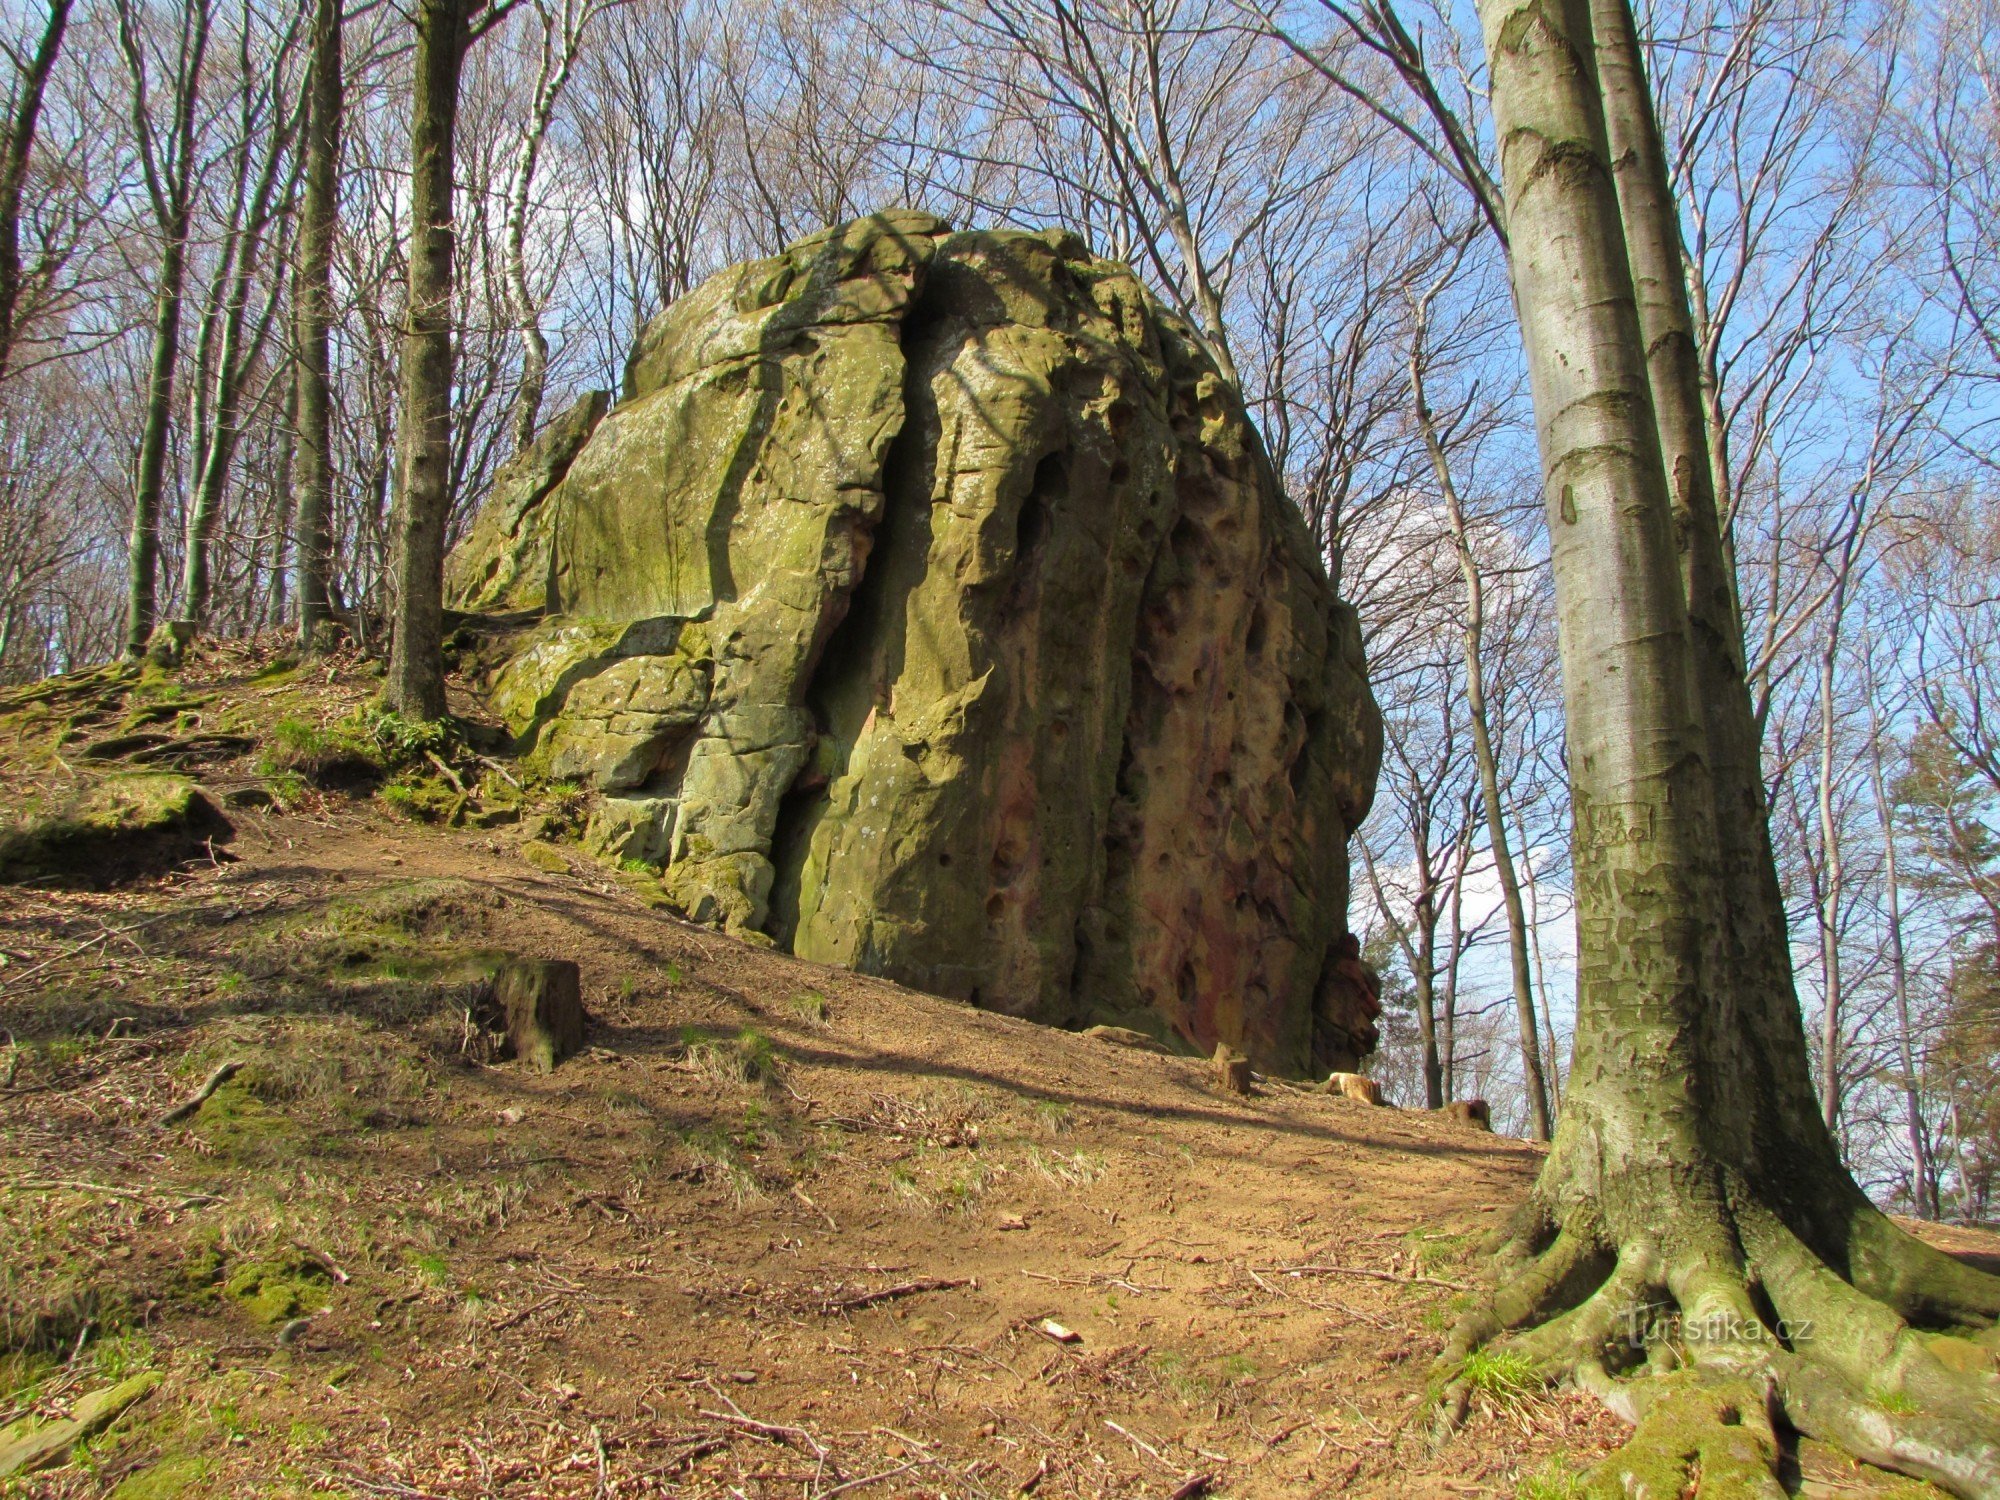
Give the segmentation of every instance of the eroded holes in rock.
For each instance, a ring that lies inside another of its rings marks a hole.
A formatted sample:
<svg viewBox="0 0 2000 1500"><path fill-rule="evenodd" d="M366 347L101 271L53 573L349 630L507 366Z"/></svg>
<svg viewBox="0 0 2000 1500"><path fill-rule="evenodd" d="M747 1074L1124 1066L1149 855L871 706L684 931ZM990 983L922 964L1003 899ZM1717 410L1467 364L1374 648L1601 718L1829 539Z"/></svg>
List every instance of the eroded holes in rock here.
<svg viewBox="0 0 2000 1500"><path fill-rule="evenodd" d="M1246 654L1253 659L1261 657L1267 643L1268 629L1268 621L1266 611L1260 603L1253 610L1246 633L1245 644Z"/></svg>
<svg viewBox="0 0 2000 1500"><path fill-rule="evenodd" d="M1003 892L995 891L989 895L984 905L985 914L989 922L997 924L1004 915L1007 903Z"/></svg>
<svg viewBox="0 0 2000 1500"><path fill-rule="evenodd" d="M942 868L949 868L952 864L952 859L949 852L941 851L937 857L937 863Z"/></svg>
<svg viewBox="0 0 2000 1500"><path fill-rule="evenodd" d="M1016 517L1014 552L1015 591L1019 594L1037 570L1043 546L1050 532L1052 508L1066 498L1068 485L1068 463L1066 453L1054 452L1043 457L1036 466L1029 490Z"/></svg>
<svg viewBox="0 0 2000 1500"><path fill-rule="evenodd" d="M678 796L698 734L691 727L671 731L661 737L655 746L653 759L650 769L640 782L639 787L645 794L653 796Z"/></svg>
<svg viewBox="0 0 2000 1500"><path fill-rule="evenodd" d="M1288 778L1295 798L1303 798L1311 772L1312 746L1319 739L1324 715L1316 710L1302 717L1303 733L1299 738L1298 748L1288 770ZM1287 720L1298 718L1298 712L1294 706L1287 705Z"/></svg>

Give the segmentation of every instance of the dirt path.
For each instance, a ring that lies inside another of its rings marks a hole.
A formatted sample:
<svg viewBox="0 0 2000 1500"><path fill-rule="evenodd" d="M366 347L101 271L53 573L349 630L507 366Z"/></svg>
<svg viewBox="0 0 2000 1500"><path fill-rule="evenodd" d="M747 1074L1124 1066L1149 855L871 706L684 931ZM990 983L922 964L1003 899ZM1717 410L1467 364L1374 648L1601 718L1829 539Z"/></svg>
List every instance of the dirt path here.
<svg viewBox="0 0 2000 1500"><path fill-rule="evenodd" d="M450 829L391 818L377 799L324 795L284 813L234 807L231 859L106 893L0 893L0 1136L0 1394L0 1421L68 1415L82 1395L150 1370L161 1384L65 1465L0 1485L0 1496L670 1496L829 1500L836 1496L1510 1496L1554 1500L1621 1429L1586 1398L1511 1388L1500 1370L1466 1433L1433 1451L1420 1430L1429 1364L1478 1265L1475 1247L1532 1180L1539 1151L1444 1120L1265 1083L1247 1100L1218 1091L1207 1064L1122 1048L828 970L691 927L647 905L645 884L524 840L532 828ZM591 1021L586 1051L545 1076L493 1055L442 965L472 947L578 962ZM1807 1448L1792 1487L1806 1496L1923 1494ZM15 800L59 794L72 771L57 749L0 771ZM241 1066L184 1125L157 1121L227 1062ZM362 694L327 672L330 716ZM204 784L254 783L248 755ZM270 713L295 711L299 689L279 686Z"/></svg>

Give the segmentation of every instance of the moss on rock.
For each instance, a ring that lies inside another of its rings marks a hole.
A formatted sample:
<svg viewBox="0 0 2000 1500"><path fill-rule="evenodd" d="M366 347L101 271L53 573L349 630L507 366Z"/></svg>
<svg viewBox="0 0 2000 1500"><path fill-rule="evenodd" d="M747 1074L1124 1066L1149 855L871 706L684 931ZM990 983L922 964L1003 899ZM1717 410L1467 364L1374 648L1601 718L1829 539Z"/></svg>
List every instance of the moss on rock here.
<svg viewBox="0 0 2000 1500"><path fill-rule="evenodd" d="M542 570L541 556L501 557L526 531L548 539L546 617L494 675L494 707L548 768L602 794L584 843L602 857L659 866L666 896L691 918L774 940L795 952L1048 1022L1138 1025L1205 1054L1226 1041L1267 1069L1348 1068L1374 1044L1373 994L1348 971L1346 839L1371 799L1381 740L1352 611L1340 603L1237 395L1192 333L1122 267L1065 233L956 232L933 216L899 209L839 226L709 281L648 324L629 361L624 395L577 450L538 522L501 491L453 564L454 577Z"/></svg>

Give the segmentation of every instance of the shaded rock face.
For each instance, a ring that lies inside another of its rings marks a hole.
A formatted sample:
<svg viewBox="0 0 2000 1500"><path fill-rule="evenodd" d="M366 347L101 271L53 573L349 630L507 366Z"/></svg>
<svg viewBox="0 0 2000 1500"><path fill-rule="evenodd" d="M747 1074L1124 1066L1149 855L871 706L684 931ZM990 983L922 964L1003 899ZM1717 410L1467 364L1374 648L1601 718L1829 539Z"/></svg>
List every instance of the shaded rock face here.
<svg viewBox="0 0 2000 1500"><path fill-rule="evenodd" d="M898 210L839 227L713 279L653 320L636 343L622 395L530 505L504 487L450 565L456 607L546 609L492 682L493 705L552 773L587 780L601 795L586 839L601 856L658 865L668 896L694 919L767 936L795 953L1051 1023L1124 1025L1203 1052L1227 1041L1268 1070L1349 1067L1374 1044L1373 999L1346 946L1347 839L1371 798L1381 739L1351 611L1335 600L1301 522L1283 499L1240 401L1187 330L1120 267L1063 233L955 232L928 215ZM542 593L494 588L494 579L543 579Z"/></svg>

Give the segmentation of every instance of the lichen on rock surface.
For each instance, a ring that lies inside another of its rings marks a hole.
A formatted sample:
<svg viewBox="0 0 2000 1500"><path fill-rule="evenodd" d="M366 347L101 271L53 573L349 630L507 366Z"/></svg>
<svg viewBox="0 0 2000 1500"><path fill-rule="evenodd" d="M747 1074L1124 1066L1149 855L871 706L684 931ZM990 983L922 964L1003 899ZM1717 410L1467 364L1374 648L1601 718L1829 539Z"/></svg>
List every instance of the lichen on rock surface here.
<svg viewBox="0 0 2000 1500"><path fill-rule="evenodd" d="M667 896L693 919L765 935L793 952L1056 1024L1114 1023L1205 1053L1225 1041L1277 1072L1349 1067L1373 1045L1375 1001L1346 932L1347 838L1370 803L1381 740L1352 612L1336 600L1303 523L1284 498L1240 399L1187 328L1120 266L1063 232L957 232L929 214L893 210L835 228L712 279L649 323L629 360L624 394L525 507L518 486L499 491L450 566L453 580L544 577L543 620L519 637L490 686L496 709L523 746L600 794L586 841L598 855L658 865ZM487 587L453 598L467 609L528 607Z"/></svg>

